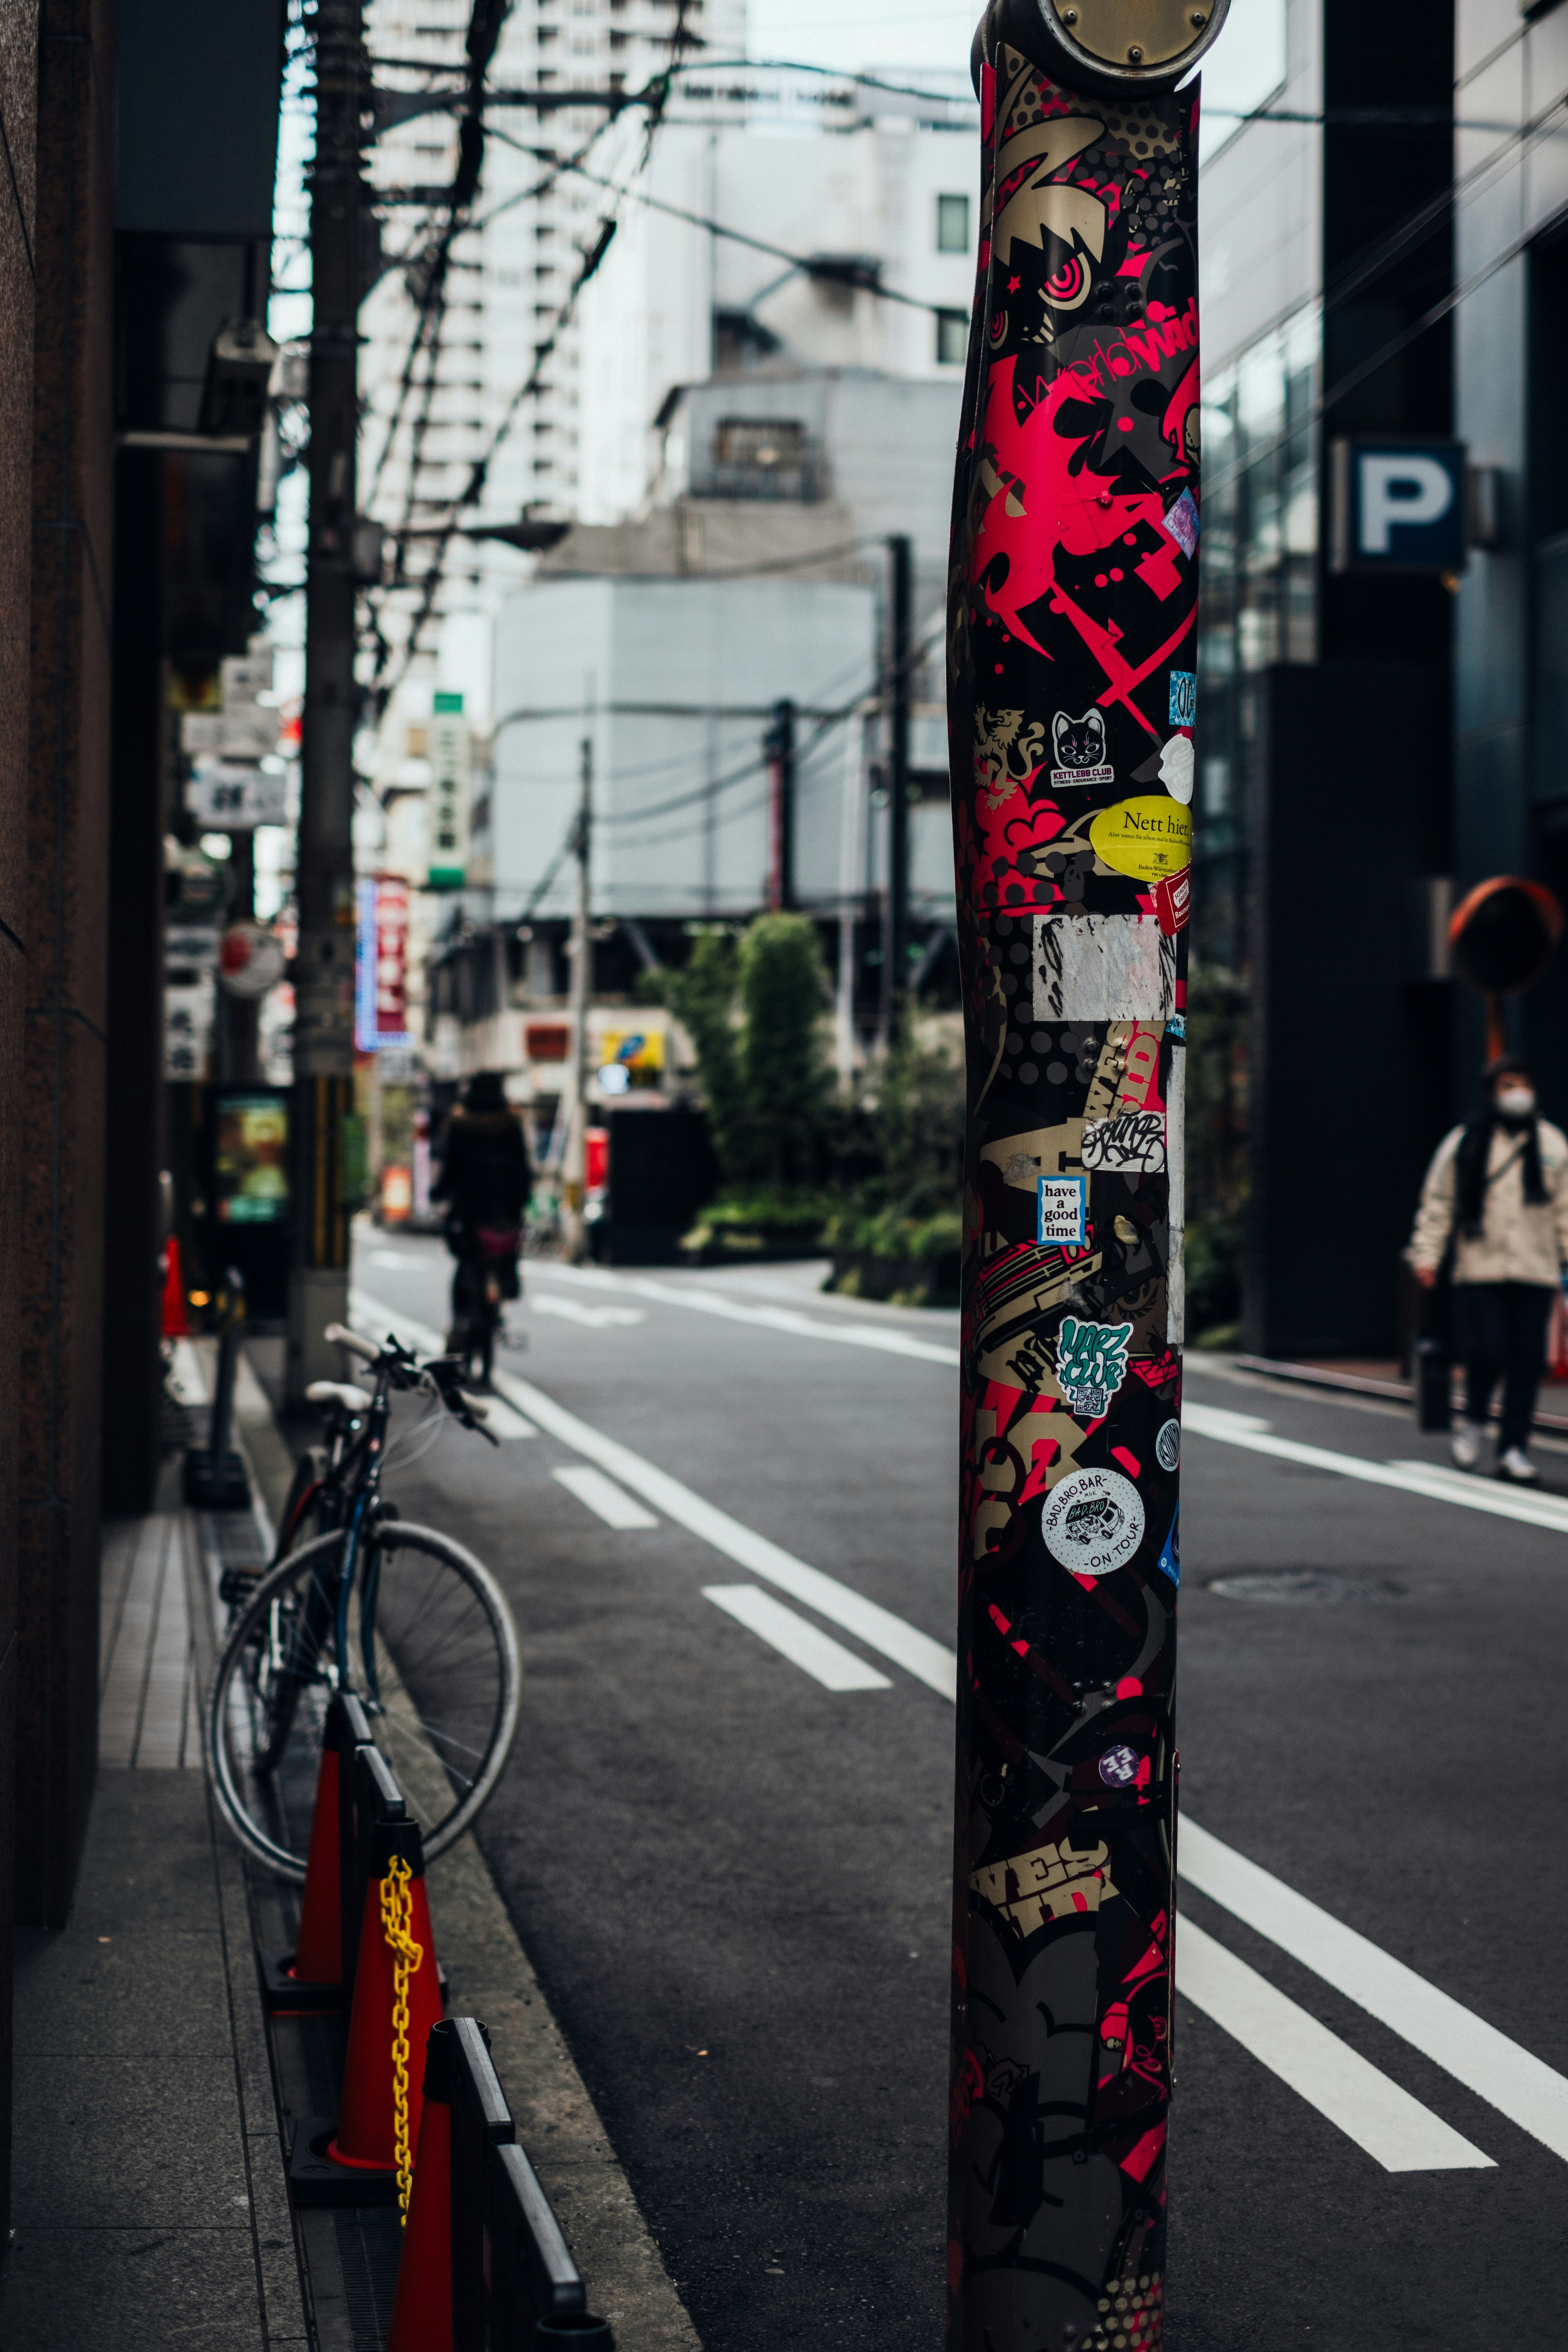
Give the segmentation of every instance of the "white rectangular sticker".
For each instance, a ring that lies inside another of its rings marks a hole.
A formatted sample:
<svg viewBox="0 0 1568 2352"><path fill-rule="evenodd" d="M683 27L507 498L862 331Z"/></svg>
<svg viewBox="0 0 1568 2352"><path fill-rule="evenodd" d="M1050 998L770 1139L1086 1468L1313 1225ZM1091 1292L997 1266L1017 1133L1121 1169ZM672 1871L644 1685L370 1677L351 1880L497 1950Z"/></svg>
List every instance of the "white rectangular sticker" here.
<svg viewBox="0 0 1568 2352"><path fill-rule="evenodd" d="M1118 1173L1157 1172L1164 1168L1166 1160L1164 1118L1159 1111L1132 1109L1108 1118L1085 1120L1082 1154L1085 1168Z"/></svg>
<svg viewBox="0 0 1568 2352"><path fill-rule="evenodd" d="M1037 1021L1165 1020L1173 1011L1175 977L1175 941L1163 936L1155 915L1051 914L1035 919L1034 1017Z"/></svg>
<svg viewBox="0 0 1568 2352"><path fill-rule="evenodd" d="M1087 1179L1080 1176L1041 1176L1038 1181L1038 1242L1044 1246L1081 1247L1087 1241Z"/></svg>

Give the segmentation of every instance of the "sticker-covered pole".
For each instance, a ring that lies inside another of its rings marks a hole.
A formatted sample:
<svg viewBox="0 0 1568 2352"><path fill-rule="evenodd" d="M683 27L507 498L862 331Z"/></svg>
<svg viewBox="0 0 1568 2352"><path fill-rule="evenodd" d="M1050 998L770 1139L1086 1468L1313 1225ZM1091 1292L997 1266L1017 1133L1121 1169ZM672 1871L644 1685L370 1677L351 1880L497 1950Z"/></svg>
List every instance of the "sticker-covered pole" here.
<svg viewBox="0 0 1568 2352"><path fill-rule="evenodd" d="M994 0L975 41L984 139L979 271L954 499L948 696L968 1076L949 2284L953 2352L1155 2352L1163 2339L1176 1797L1173 1713L1183 1321L1182 1153L1199 530L1195 85L1172 89L1219 26L1226 2Z"/></svg>

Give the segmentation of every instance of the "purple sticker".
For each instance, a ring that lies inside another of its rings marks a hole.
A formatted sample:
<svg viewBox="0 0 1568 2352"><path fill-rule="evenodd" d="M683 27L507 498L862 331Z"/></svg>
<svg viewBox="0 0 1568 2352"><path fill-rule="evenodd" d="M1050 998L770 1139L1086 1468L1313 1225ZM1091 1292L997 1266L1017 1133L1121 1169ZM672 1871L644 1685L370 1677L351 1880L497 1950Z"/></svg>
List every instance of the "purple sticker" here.
<svg viewBox="0 0 1568 2352"><path fill-rule="evenodd" d="M1198 543L1200 530L1200 518L1197 507L1189 491L1184 490L1164 518L1163 527L1190 560Z"/></svg>
<svg viewBox="0 0 1568 2352"><path fill-rule="evenodd" d="M1134 1780L1139 1766L1139 1757L1132 1748L1124 1744L1113 1747L1107 1750L1099 1760L1099 1772L1103 1782L1111 1787L1125 1787Z"/></svg>

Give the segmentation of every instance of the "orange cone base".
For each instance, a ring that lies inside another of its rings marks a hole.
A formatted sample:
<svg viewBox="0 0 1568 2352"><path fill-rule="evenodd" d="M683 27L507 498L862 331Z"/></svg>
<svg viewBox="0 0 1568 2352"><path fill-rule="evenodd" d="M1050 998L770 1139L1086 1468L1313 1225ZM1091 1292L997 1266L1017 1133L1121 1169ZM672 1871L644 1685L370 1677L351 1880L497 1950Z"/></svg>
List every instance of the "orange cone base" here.
<svg viewBox="0 0 1568 2352"><path fill-rule="evenodd" d="M384 2170L395 2167L393 2059L394 1954L385 1941L381 1916L381 1881L373 1879L367 1885L351 2014L339 2128L331 2151L335 2162ZM425 2058L430 2030L444 2015L425 1878L413 1879L411 1934L423 1949L422 1963L408 1981L408 2103L410 2147L418 2147Z"/></svg>
<svg viewBox="0 0 1568 2352"><path fill-rule="evenodd" d="M386 2352L453 2352L451 2202L451 2108L434 2098L424 2104L413 2184Z"/></svg>
<svg viewBox="0 0 1568 2352"><path fill-rule="evenodd" d="M297 1948L290 1975L312 1984L338 1983L342 1976L341 1866L340 1845L340 1756L335 1747L326 1747L321 1756L310 1843Z"/></svg>

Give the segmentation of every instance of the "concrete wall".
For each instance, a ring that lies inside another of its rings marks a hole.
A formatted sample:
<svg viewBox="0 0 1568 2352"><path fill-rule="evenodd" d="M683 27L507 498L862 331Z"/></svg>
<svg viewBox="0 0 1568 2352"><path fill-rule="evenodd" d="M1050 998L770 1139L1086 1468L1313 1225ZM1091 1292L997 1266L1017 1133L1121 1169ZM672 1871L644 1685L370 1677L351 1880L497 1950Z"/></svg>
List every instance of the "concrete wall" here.
<svg viewBox="0 0 1568 2352"><path fill-rule="evenodd" d="M95 1768L99 1554L100 1363L103 1201L112 466L111 384L114 24L110 0L43 0L39 9L30 717L23 928L27 966L21 1109L20 1664L16 1790L18 1916L61 1925L68 1908Z"/></svg>
<svg viewBox="0 0 1568 2352"><path fill-rule="evenodd" d="M595 911L686 917L752 911L763 897L768 839L762 740L771 704L787 695L799 705L797 882L805 898L837 892L847 726L826 728L814 747L819 716L838 712L875 686L877 601L869 586L762 580L566 580L528 588L502 609L497 626L493 872L497 914L516 919L555 856L576 809L579 748L585 732L593 740L595 769ZM535 911L557 916L570 910L574 883L566 861ZM658 810L641 823L626 822L637 812Z"/></svg>
<svg viewBox="0 0 1568 2352"><path fill-rule="evenodd" d="M17 1116L21 1091L28 728L27 699L16 692L0 698L0 2230L9 2212L16 1720L20 1671L17 1559L16 1354L21 1160ZM28 662L30 587L37 23L35 5L16 5L0 13L0 121L12 169L0 183L0 677L22 678Z"/></svg>

